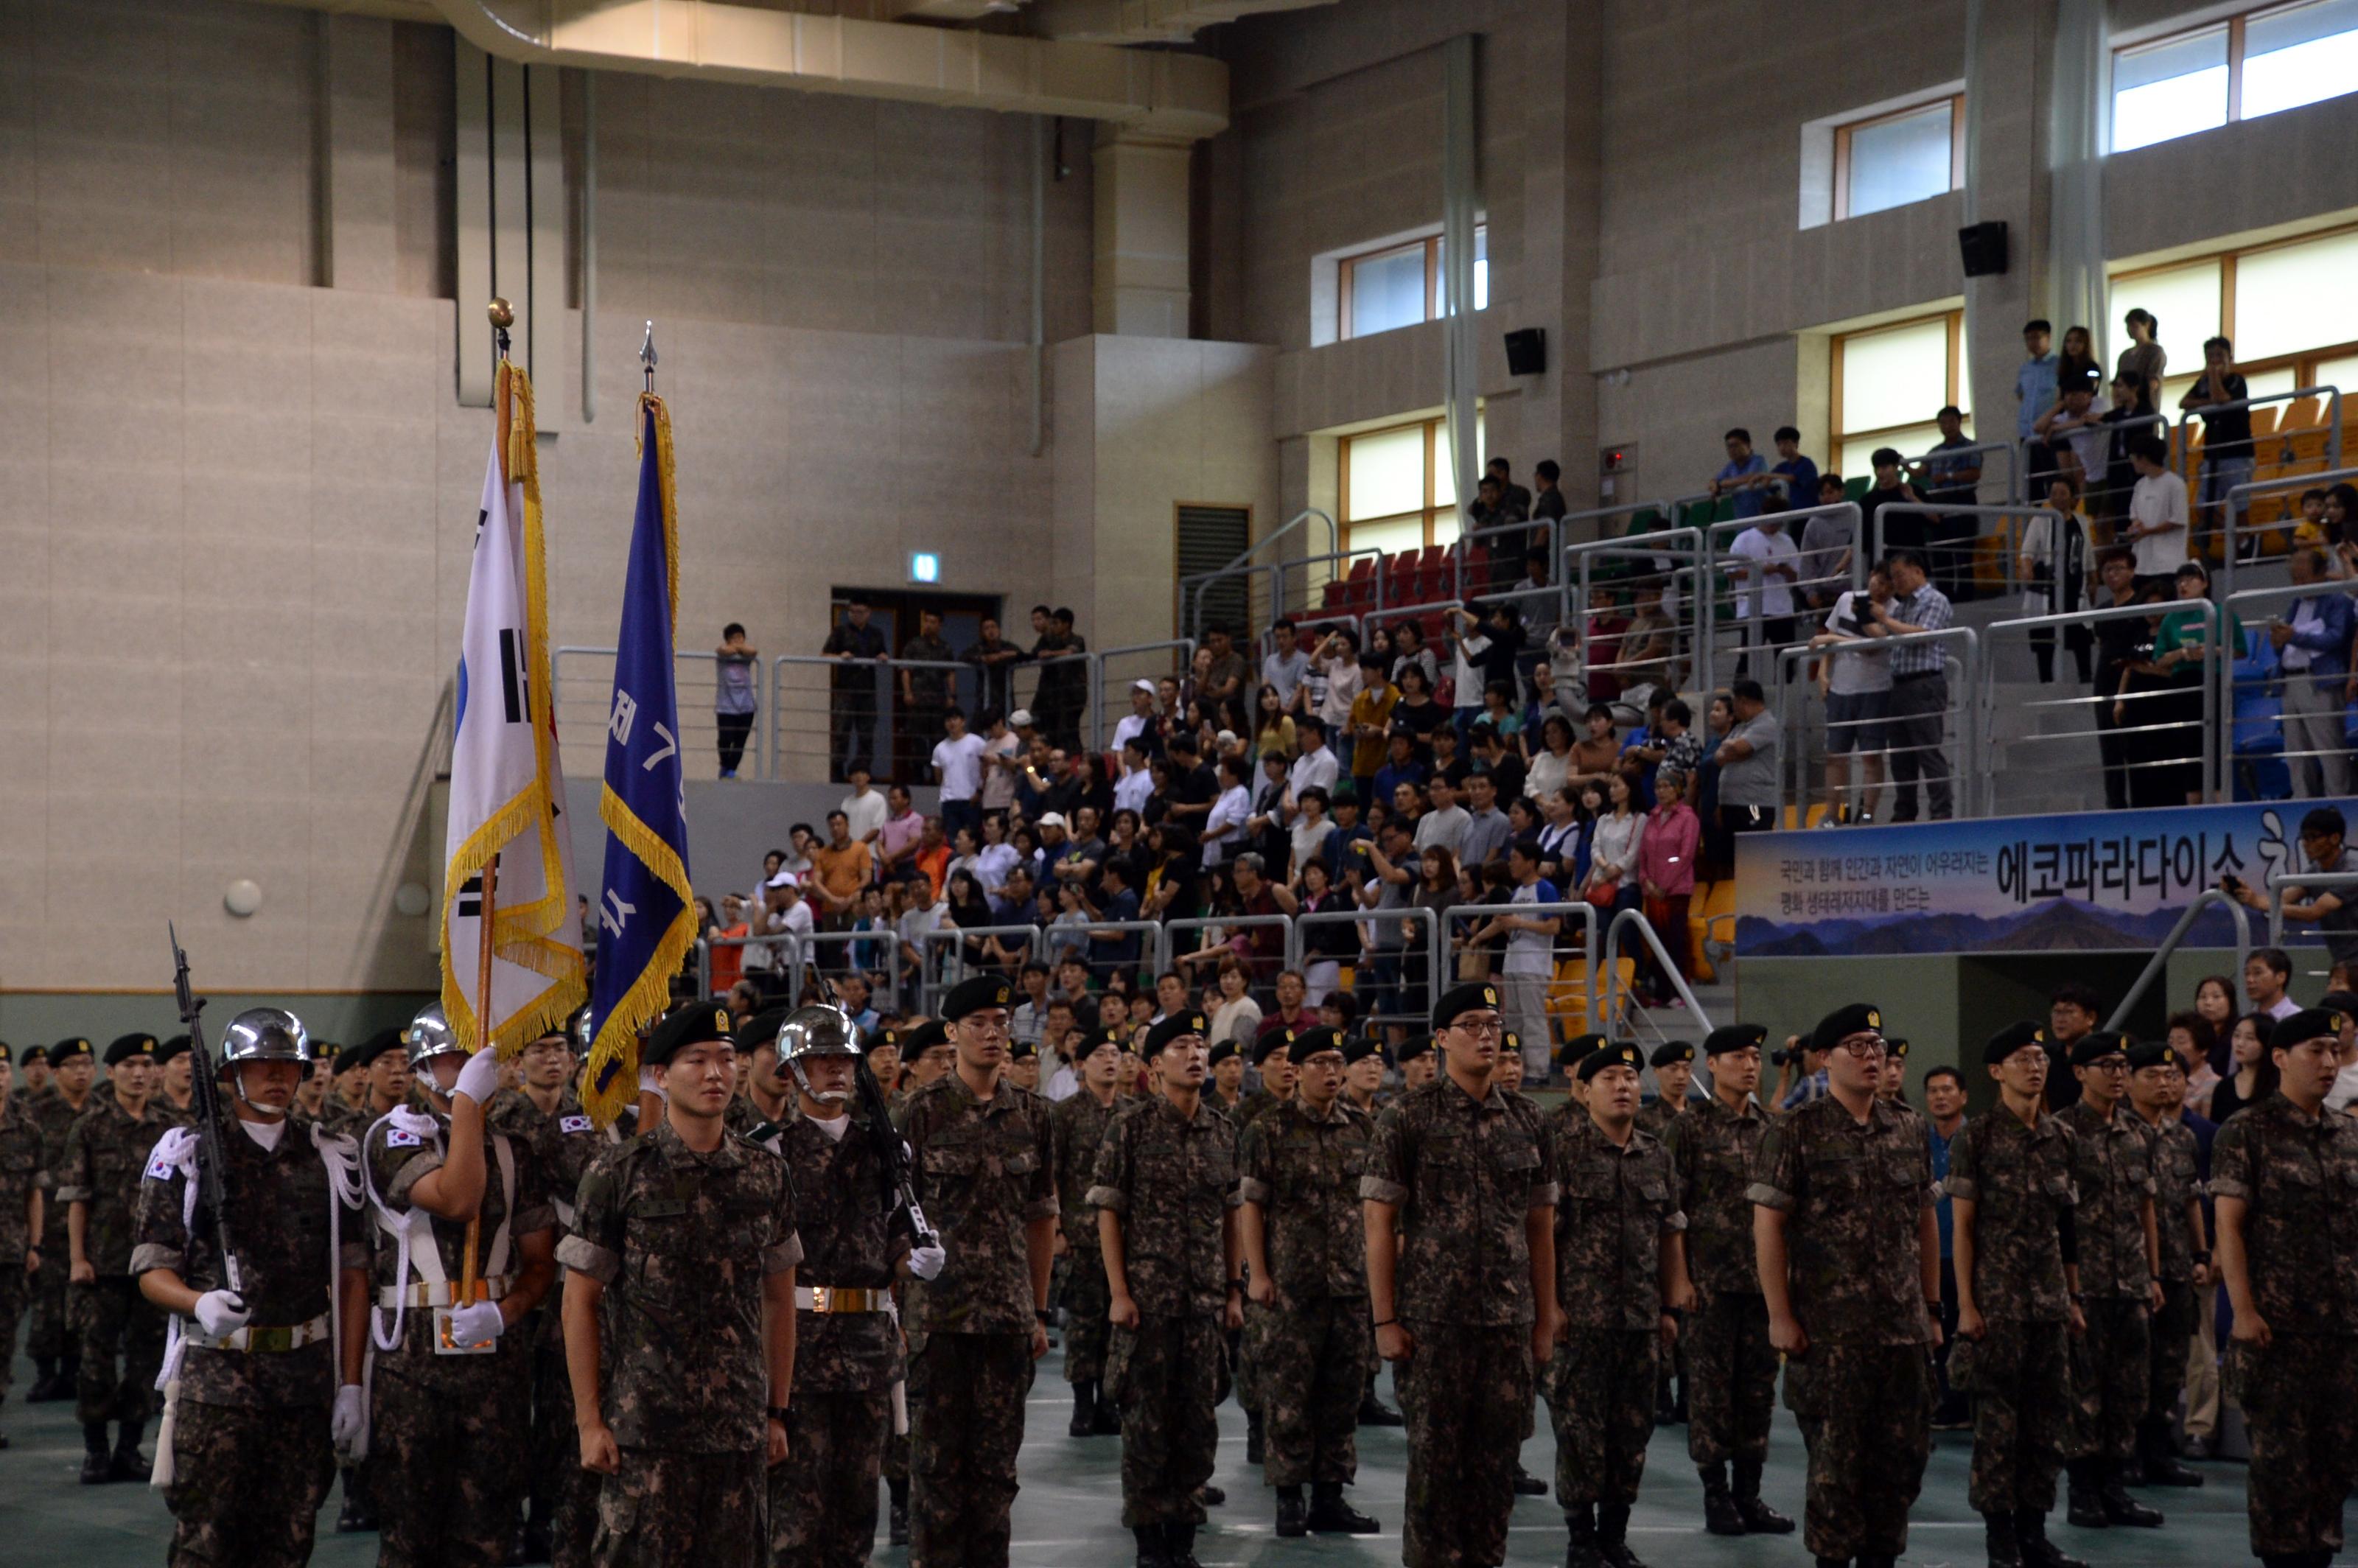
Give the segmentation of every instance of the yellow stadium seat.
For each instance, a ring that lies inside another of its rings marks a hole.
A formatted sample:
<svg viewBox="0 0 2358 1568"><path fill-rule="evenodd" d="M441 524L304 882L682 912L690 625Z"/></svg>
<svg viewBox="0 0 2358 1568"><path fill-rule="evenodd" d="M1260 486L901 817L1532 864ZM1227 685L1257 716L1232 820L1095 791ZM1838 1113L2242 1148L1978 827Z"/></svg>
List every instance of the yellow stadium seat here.
<svg viewBox="0 0 2358 1568"><path fill-rule="evenodd" d="M1569 1034L1586 1032L1593 1007L1603 1000L1601 995L1592 995L1591 980L1585 957L1574 957L1560 961L1549 990L1547 1005L1551 1018L1559 1022ZM1633 958L1624 957L1614 960L1615 985L1625 997L1633 983L1637 967ZM1608 1029L1615 1021L1607 1020Z"/></svg>

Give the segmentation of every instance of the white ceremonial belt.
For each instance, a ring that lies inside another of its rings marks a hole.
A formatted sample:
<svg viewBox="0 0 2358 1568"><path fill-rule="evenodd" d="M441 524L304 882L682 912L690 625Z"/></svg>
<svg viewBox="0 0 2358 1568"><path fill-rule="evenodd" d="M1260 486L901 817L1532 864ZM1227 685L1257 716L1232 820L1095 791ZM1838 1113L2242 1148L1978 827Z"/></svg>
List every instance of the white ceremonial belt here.
<svg viewBox="0 0 2358 1568"><path fill-rule="evenodd" d="M431 1308L467 1304L460 1300L458 1281L416 1281L405 1288L383 1287L377 1292L377 1305L387 1310L397 1307ZM478 1281L481 1301L492 1302L500 1301L514 1288L517 1275L510 1275L485 1278Z"/></svg>
<svg viewBox="0 0 2358 1568"><path fill-rule="evenodd" d="M220 1351L263 1353L287 1352L329 1339L331 1317L326 1313L295 1325L246 1325L222 1336L212 1336L192 1324L183 1329L182 1339L191 1346Z"/></svg>

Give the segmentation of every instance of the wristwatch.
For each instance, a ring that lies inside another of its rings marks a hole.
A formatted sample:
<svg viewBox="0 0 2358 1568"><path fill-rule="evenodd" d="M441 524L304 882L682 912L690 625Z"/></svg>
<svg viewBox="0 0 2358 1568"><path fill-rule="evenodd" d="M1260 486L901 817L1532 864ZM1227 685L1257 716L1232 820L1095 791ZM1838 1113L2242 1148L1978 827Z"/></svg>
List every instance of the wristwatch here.
<svg viewBox="0 0 2358 1568"><path fill-rule="evenodd" d="M767 1420L778 1422L781 1425L787 1424L789 1417L789 1408L785 1406L768 1406L765 1412Z"/></svg>

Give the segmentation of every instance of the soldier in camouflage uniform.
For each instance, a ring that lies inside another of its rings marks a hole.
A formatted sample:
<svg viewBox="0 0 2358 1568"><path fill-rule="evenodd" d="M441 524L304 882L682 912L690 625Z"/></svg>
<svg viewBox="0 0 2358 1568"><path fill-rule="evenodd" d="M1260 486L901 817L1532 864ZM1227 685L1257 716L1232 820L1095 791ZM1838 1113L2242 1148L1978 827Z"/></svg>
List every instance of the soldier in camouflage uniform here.
<svg viewBox="0 0 2358 1568"><path fill-rule="evenodd" d="M2171 1432L2203 1305L2211 1298L2210 1249L2202 1209L2198 1144L2193 1131L2180 1118L2187 1080L2176 1054L2164 1041L2133 1044L2128 1053L2131 1072L2128 1094L2134 1122L2148 1139L2148 1160L2156 1184L2155 1212L2163 1302L2153 1316L2147 1411L2136 1433L2136 1466L2146 1486L2201 1487L2203 1476L2179 1462Z"/></svg>
<svg viewBox="0 0 2358 1568"><path fill-rule="evenodd" d="M1048 1104L1002 1081L1011 986L984 975L962 982L945 998L942 1015L957 1065L911 1094L901 1117L921 1207L942 1236L948 1260L937 1278L906 1286L913 1488L910 1506L912 1568L1006 1568L1026 1397L1048 1337L1040 1315L1047 1302L1058 1210Z"/></svg>
<svg viewBox="0 0 2358 1568"><path fill-rule="evenodd" d="M350 1139L295 1121L289 1113L311 1049L301 1022L279 1009L242 1011L224 1030L221 1049L222 1227L234 1249L239 1281L231 1288L216 1230L201 1217L190 1185L205 1158L193 1130L176 1131L155 1151L142 1181L132 1267L147 1301L176 1316L174 1365L167 1368L172 1434L166 1499L176 1519L169 1562L299 1568L311 1557L316 1516L333 1476L333 1448L363 1441L362 1377L365 1313L343 1310L365 1292L370 1248L360 1196L357 1147Z"/></svg>
<svg viewBox="0 0 2358 1568"><path fill-rule="evenodd" d="M1122 1428L1112 1402L1101 1400L1109 1299L1094 1206L1087 1198L1099 1147L1120 1105L1114 1092L1123 1047L1115 1035L1093 1031L1076 1062L1082 1088L1053 1107L1050 1112L1054 1164L1065 1269L1061 1299L1065 1312L1065 1377L1074 1389L1075 1408L1067 1429L1070 1436L1118 1435Z"/></svg>
<svg viewBox="0 0 2358 1568"><path fill-rule="evenodd" d="M1704 1042L1713 1093L1671 1123L1667 1145L1678 1180L1680 1206L1687 1219L1686 1254L1697 1301L1682 1331L1693 1389L1687 1447L1704 1482L1706 1529L1713 1534L1791 1533L1793 1522L1764 1503L1759 1493L1773 1413L1779 1357L1768 1340L1767 1311L1755 1262L1753 1206L1747 1195L1755 1161L1769 1120L1754 1098L1761 1076L1764 1027L1739 1023L1716 1028Z"/></svg>
<svg viewBox="0 0 2358 1568"><path fill-rule="evenodd" d="M374 1227L372 1330L374 1344L368 1493L381 1528L380 1568L487 1568L503 1562L512 1549L525 1487L532 1368L527 1336L508 1332L543 1299L554 1279L553 1211L543 1170L527 1143L487 1127L483 1110L498 1088L499 1065L492 1051L466 1054L437 1004L423 1011L410 1025L406 1050L413 1095L427 1109L397 1108L372 1124L360 1146ZM476 1300L462 1299L470 1219L480 1219L481 1245Z"/></svg>
<svg viewBox="0 0 2358 1568"><path fill-rule="evenodd" d="M1945 1190L1952 1205L1953 1259L1962 1346L1951 1355L1952 1385L1974 1396L1974 1437L1968 1500L1984 1516L1990 1568L2081 1568L2047 1540L2044 1519L2052 1508L2070 1425L2070 1336L2085 1325L2077 1301L2077 1250L2072 1185L2073 1134L2042 1108L2050 1061L2035 1022L2023 1022L1998 1033L1985 1046L1985 1060L2001 1095L1992 1112L1967 1120L1952 1142Z"/></svg>
<svg viewBox="0 0 2358 1568"><path fill-rule="evenodd" d="M0 1404L5 1404L12 1376L16 1325L27 1300L30 1280L38 1275L41 1260L36 1240L41 1231L47 1179L43 1135L24 1107L21 1097L11 1096L15 1070L14 1051L0 1043ZM9 1445L6 1436L0 1433L0 1450Z"/></svg>
<svg viewBox="0 0 2358 1568"><path fill-rule="evenodd" d="M1682 1233L1685 1227L1671 1158L1658 1140L1636 1127L1643 1053L1632 1044L1590 1053L1576 1070L1586 1086L1585 1115L1560 1117L1550 1127L1559 1194L1554 1229L1558 1299L1564 1325L1543 1379L1558 1445L1556 1490L1570 1532L1565 1568L1644 1568L1628 1546L1627 1532L1652 1430L1658 1350L1678 1334L1672 1312L1692 1303Z"/></svg>
<svg viewBox="0 0 2358 1568"><path fill-rule="evenodd" d="M1239 1130L1257 1118L1288 1100L1295 1090L1296 1076L1290 1052L1295 1030L1279 1027L1259 1036L1250 1046L1251 1061L1259 1080L1258 1087L1243 1097L1237 1112Z"/></svg>
<svg viewBox="0 0 2358 1568"><path fill-rule="evenodd" d="M752 1050L753 1083L774 1079L776 1057L784 1056L797 1102L791 1119L772 1118L758 1141L786 1162L803 1260L797 1270L794 1397L787 1419L787 1455L770 1474L770 1558L778 1568L862 1568L869 1561L877 1526L877 1483L893 1420L892 1390L903 1375L892 1285L902 1259L917 1278L937 1272L945 1255L933 1238L912 1250L910 1224L878 1137L854 1093L860 1049L856 1024L838 1008L818 1006L778 1015L777 1029Z"/></svg>
<svg viewBox="0 0 2358 1568"><path fill-rule="evenodd" d="M193 1070L189 1036L184 1033L167 1038L158 1044L152 1055L157 1070L157 1087L150 1101L174 1126L193 1126L196 1117L191 1077Z"/></svg>
<svg viewBox="0 0 2358 1568"><path fill-rule="evenodd" d="M1229 1116L1241 1127L1244 1106L1242 1084L1246 1064L1239 1046L1234 1039L1228 1039L1212 1047L1210 1057L1212 1076L1206 1091L1206 1098L1217 1109Z"/></svg>
<svg viewBox="0 0 2358 1568"><path fill-rule="evenodd" d="M1812 1050L1828 1052L1829 1094L1774 1120L1764 1139L1749 1195L1756 1206L1756 1251L1773 1345L1787 1357L1785 1400L1801 1422L1809 1453L1803 1540L1818 1559L1888 1568L1906 1548L1908 1512L1920 1490L1930 1447L1931 1346L1937 1339L1940 1294L1938 1239L1929 1150L1920 1122L1877 1097L1883 1055L1879 1010L1859 1002L1829 1014L1813 1032Z"/></svg>
<svg viewBox="0 0 2358 1568"><path fill-rule="evenodd" d="M164 1350L165 1316L139 1295L131 1268L138 1186L156 1142L173 1123L153 1103L155 1036L134 1033L115 1039L104 1054L115 1094L93 1101L70 1130L58 1178L58 1201L67 1206L70 1260L69 1321L81 1345L75 1392L87 1452L80 1477L84 1484L146 1480L149 1465L138 1451ZM108 1454L106 1422L118 1423L114 1453Z"/></svg>
<svg viewBox="0 0 2358 1568"><path fill-rule="evenodd" d="M581 1182L575 1228L559 1249L569 1276L564 1318L580 1465L602 1475L593 1559L602 1568L666 1568L686 1563L761 1563L769 1551L767 1470L784 1459L795 1354L795 1277L800 1256L788 1171L778 1157L726 1131L736 1073L731 1019L723 1006L689 1001L664 1017L642 1046L639 1059L663 1098L665 1115L648 1132L600 1156Z"/></svg>
<svg viewBox="0 0 2358 1568"><path fill-rule="evenodd" d="M1659 1141L1667 1141L1671 1128L1690 1107L1689 1093L1696 1048L1691 1041L1671 1040L1655 1048L1648 1061L1655 1075L1657 1096L1638 1110L1636 1126ZM1690 1379L1687 1368L1687 1325L1682 1315L1679 1319L1680 1333L1669 1343L1660 1358L1659 1379L1654 1416L1657 1424L1681 1424L1688 1421Z"/></svg>
<svg viewBox="0 0 2358 1568"><path fill-rule="evenodd" d="M1457 986L1440 999L1433 1017L1448 1070L1433 1082L1407 1094L1379 1119L1360 1185L1372 1308L1379 1351L1393 1363L1409 1438L1403 1558L1409 1568L1466 1568L1504 1562L1517 1450L1533 1392L1533 1364L1552 1350L1558 1326L1552 1227L1557 1189L1543 1127L1489 1083L1500 1040L1499 990L1493 983Z"/></svg>
<svg viewBox="0 0 2358 1568"><path fill-rule="evenodd" d="M879 1072L879 1083L888 1089L888 1104L896 1121L903 1115L907 1103L919 1088L947 1073L956 1057L941 1021L929 1020L906 1030L883 1032L882 1048L871 1051L871 1072L882 1059L894 1069L891 1075ZM889 1494L889 1544L904 1546L909 1543L910 1435L906 1430L894 1432L888 1439L883 1469ZM905 1323L907 1293L905 1281L899 1291ZM892 1088L896 1076L901 1087Z"/></svg>
<svg viewBox="0 0 2358 1568"><path fill-rule="evenodd" d="M1343 1056L1346 1066L1342 1100L1367 1117L1371 1135L1374 1121L1400 1098L1394 1091L1381 1087L1386 1068L1383 1046L1372 1034L1354 1034L1344 1040ZM1376 1387L1384 1363L1376 1352L1371 1330L1366 1336L1366 1368L1364 1390L1356 1422L1357 1428L1402 1426L1403 1419L1398 1411L1383 1403ZM1357 1185L1356 1179L1348 1186L1347 1197L1357 1198ZM1364 1253L1363 1228L1357 1240Z"/></svg>
<svg viewBox="0 0 2358 1568"><path fill-rule="evenodd" d="M1536 1122L1544 1123L1547 1115L1538 1102L1520 1090L1525 1071L1521 1038L1514 1029L1502 1030L1498 1056L1493 1069L1492 1085L1517 1111ZM1530 1474L1521 1464L1519 1452L1512 1479L1513 1491L1519 1496L1544 1497L1550 1489L1549 1482ZM1520 1441L1527 1444L1537 1430L1537 1406L1526 1406ZM1535 1368L1535 1377L1543 1382L1548 1361L1541 1359Z"/></svg>
<svg viewBox="0 0 2358 1568"><path fill-rule="evenodd" d="M1148 1061L1160 1064L1161 1093L1149 1106L1115 1119L1104 1133L1087 1195L1096 1209L1109 1298L1106 1392L1123 1410L1122 1519L1136 1539L1140 1568L1197 1568L1192 1541L1206 1515L1197 1492L1213 1473L1218 1437L1216 1408L1224 1392L1226 1350L1222 1336L1241 1327L1243 1294L1238 1223L1237 1130L1228 1117L1204 1104L1201 1088L1207 1076L1205 1014L1183 1011L1151 1027L1144 1044Z"/></svg>
<svg viewBox="0 0 2358 1568"><path fill-rule="evenodd" d="M1278 1492L1277 1534L1373 1533L1379 1523L1347 1506L1342 1491L1357 1476L1356 1428L1371 1348L1358 1186L1374 1123L1342 1095L1346 1047L1338 1031L1323 1026L1297 1035L1289 1052L1298 1079L1293 1100L1259 1119L1244 1136L1240 1153L1241 1238L1249 1271L1248 1332L1255 1340L1267 1424L1265 1478Z"/></svg>
<svg viewBox="0 0 2358 1568"><path fill-rule="evenodd" d="M92 1092L97 1060L91 1041L76 1035L56 1043L43 1055L53 1072L49 1092L27 1108L41 1137L45 1193L43 1227L32 1239L48 1266L30 1277L26 1351L35 1363L37 1377L27 1396L27 1403L47 1402L74 1397L80 1358L79 1339L67 1326L69 1240L65 1206L55 1192L65 1158L67 1136L74 1121L96 1101Z"/></svg>
<svg viewBox="0 0 2358 1568"><path fill-rule="evenodd" d="M2244 1412L2252 1447L2246 1490L2251 1550L2267 1568L2324 1568L2343 1546L2343 1501L2358 1483L2358 1209L2349 1195L2358 1188L2358 1119L2324 1109L2337 1071L2340 1015L2312 1008L2279 1020L2268 1039L2280 1078L2278 1091L2223 1123L2212 1146L2210 1188L2217 1214L2219 1266L2233 1311L2233 1334L2223 1381Z"/></svg>
<svg viewBox="0 0 2358 1568"><path fill-rule="evenodd" d="M2115 1032L2098 1030L2080 1038L2070 1054L2079 1096L2058 1115L2072 1136L2079 1288L2087 1329L2071 1340L2072 1431L2068 1466L2070 1522L2087 1529L2112 1525L2158 1526L2163 1516L2127 1495L2125 1472L2145 1410L2150 1374L2150 1313L2159 1304L2158 1243L2147 1141L2125 1100L2128 1070L2125 1041Z"/></svg>
<svg viewBox="0 0 2358 1568"><path fill-rule="evenodd" d="M1394 1054L1401 1079L1401 1098L1410 1091L1434 1082L1438 1073L1438 1058L1435 1053L1435 1042L1432 1036L1416 1035L1401 1044Z"/></svg>

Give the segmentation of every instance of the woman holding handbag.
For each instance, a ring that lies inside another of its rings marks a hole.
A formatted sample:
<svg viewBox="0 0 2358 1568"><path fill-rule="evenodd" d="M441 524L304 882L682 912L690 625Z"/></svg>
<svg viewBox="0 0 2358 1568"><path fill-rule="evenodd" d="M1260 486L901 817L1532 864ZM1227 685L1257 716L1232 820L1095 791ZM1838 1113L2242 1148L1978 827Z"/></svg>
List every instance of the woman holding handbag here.
<svg viewBox="0 0 2358 1568"><path fill-rule="evenodd" d="M1606 808L1591 829L1591 863L1582 896L1602 912L1637 906L1639 895L1636 874L1639 846L1645 820L1636 810L1633 790L1628 775L1616 771L1605 781Z"/></svg>
<svg viewBox="0 0 2358 1568"><path fill-rule="evenodd" d="M1650 1006L1680 1006L1677 983L1688 978L1691 963L1688 912L1694 883L1694 859L1701 834L1700 819L1684 800L1686 776L1665 767L1656 779L1656 806L1645 817L1638 854L1639 875L1646 918L1671 960L1671 972L1662 972L1659 961L1651 965Z"/></svg>

